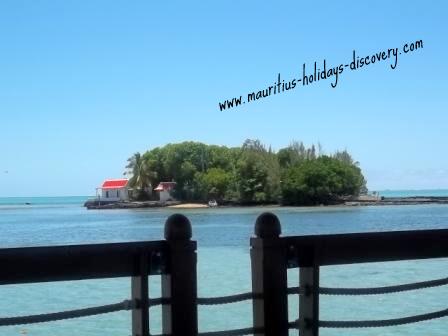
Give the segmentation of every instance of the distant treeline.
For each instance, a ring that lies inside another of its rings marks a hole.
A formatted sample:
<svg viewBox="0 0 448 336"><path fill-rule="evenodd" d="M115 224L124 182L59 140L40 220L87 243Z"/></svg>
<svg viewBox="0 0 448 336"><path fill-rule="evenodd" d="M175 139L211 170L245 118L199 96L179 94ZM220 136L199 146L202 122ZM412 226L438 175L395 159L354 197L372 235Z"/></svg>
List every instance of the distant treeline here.
<svg viewBox="0 0 448 336"><path fill-rule="evenodd" d="M151 197L151 190L162 181L173 181L177 183L174 195L177 199L185 201L206 201L214 198L220 203L249 204L263 204L278 203L286 205L311 205L336 203L344 197L357 195L366 191L366 182L358 164L346 150L324 155L320 145L307 147L301 142L294 141L287 147L276 152L265 146L258 140L246 140L242 146L231 148L224 146L209 145L197 142L186 142L175 144L169 144L149 150L143 154L135 153L128 161L126 174L130 175L130 186L137 190L136 197L142 199Z"/></svg>

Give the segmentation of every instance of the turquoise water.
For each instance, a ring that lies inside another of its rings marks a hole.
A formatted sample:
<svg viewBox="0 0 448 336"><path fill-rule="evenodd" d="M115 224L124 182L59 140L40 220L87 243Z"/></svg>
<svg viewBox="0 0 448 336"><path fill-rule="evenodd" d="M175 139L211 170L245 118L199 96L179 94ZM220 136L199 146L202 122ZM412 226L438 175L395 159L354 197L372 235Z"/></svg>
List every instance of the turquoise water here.
<svg viewBox="0 0 448 336"><path fill-rule="evenodd" d="M250 274L249 241L256 217L266 209L277 214L281 220L284 235L301 235L326 233L358 232L438 228L448 228L448 205L421 205L414 206L295 208L238 208L182 210L192 221L194 238L198 241L198 276L200 296L218 296L250 291L251 287ZM175 210L159 209L86 211L81 205L87 197L67 198L40 198L0 199L0 246L5 247L54 245L107 242L153 240L163 238L163 222ZM0 286L0 317L74 309L117 302L130 297L130 283L129 278L71 282ZM321 297L321 319L327 320L346 319L374 319L399 317L439 310L447 308L448 290L447 286L406 293L365 297ZM379 286L426 280L448 276L448 260L383 263L327 267L321 269L321 286L348 287ZM102 316L16 327L0 327L0 335L65 336L85 335L90 336L115 336L130 335L130 312L121 312ZM251 326L252 312L250 302L215 307L201 307L199 311L200 331L207 331ZM392 328L353 330L342 330L321 329L321 335L445 335L448 328L448 318ZM153 308L150 317L153 333L160 333L160 309ZM160 297L160 281L158 277L150 277L150 297ZM297 318L297 297L290 296L290 320ZM296 286L298 282L298 270L290 270L288 274L290 286Z"/></svg>
<svg viewBox="0 0 448 336"><path fill-rule="evenodd" d="M448 197L448 189L435 189L437 190L429 189L423 189L419 190L387 190L379 191L380 196L389 197L402 197L423 196L431 196L444 197Z"/></svg>
<svg viewBox="0 0 448 336"><path fill-rule="evenodd" d="M85 196L69 196L67 197L0 197L0 209L10 206L16 206L20 207L25 205L29 208L35 206L48 206L52 207L57 206L68 206L73 205L77 206L84 203L88 198L92 198L93 196L89 197Z"/></svg>

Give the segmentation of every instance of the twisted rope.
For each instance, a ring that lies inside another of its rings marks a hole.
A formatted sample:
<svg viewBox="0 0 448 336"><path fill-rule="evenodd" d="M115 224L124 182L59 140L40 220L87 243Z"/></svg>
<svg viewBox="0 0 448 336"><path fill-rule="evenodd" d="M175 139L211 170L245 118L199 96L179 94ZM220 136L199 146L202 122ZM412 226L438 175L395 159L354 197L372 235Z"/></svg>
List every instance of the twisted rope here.
<svg viewBox="0 0 448 336"><path fill-rule="evenodd" d="M0 326L6 326L48 322L109 313L136 308L136 301L126 300L119 303L94 307L61 312L15 317L0 318ZM448 277L440 279L400 285L383 287L363 288L337 288L319 287L319 294L328 295L369 295L386 294L448 285ZM323 321L319 322L320 327L335 328L353 328L390 326L418 322L436 318L444 317L448 315L448 309L437 312L409 317L389 320L367 321ZM239 294L219 297L199 298L197 300L198 305L218 305L234 303L248 300L263 299L263 294L248 292ZM246 328L227 331L221 331L202 333L199 336L230 336L247 335L252 333L257 329L251 328ZM150 306L170 304L170 298L156 298L149 301ZM287 289L287 294L306 294L307 290L299 287L292 287ZM295 325L294 321L291 325Z"/></svg>
<svg viewBox="0 0 448 336"><path fill-rule="evenodd" d="M35 323L39 323L62 320L66 319L70 319L116 312L124 310L129 310L135 308L136 304L134 301L129 300L125 300L119 303L118 303L88 308L52 313L25 316L0 318L0 326L8 326L30 324Z"/></svg>
<svg viewBox="0 0 448 336"><path fill-rule="evenodd" d="M243 293L234 295L218 297L211 297L197 298L197 305L218 305L229 304L248 300L255 299L262 299L264 295L260 294L256 294L249 292ZM150 306L167 305L171 303L170 298L156 298L154 299L150 299L149 304Z"/></svg>
<svg viewBox="0 0 448 336"><path fill-rule="evenodd" d="M257 293L247 292L245 293L237 294L233 295L218 297L211 297L197 298L197 303L200 305L216 305L229 304L248 300L263 299L263 293ZM287 289L287 294L301 294L303 291L298 287L292 287Z"/></svg>
<svg viewBox="0 0 448 336"><path fill-rule="evenodd" d="M414 283L392 286L383 287L363 288L335 288L319 287L319 293L325 295L370 295L387 294L408 291L441 286L448 285L448 277L445 278L433 280Z"/></svg>
<svg viewBox="0 0 448 336"><path fill-rule="evenodd" d="M218 331L208 332L198 333L198 336L237 336L250 335L260 333L264 333L264 328L255 328L249 327L251 328L244 328L225 331Z"/></svg>
<svg viewBox="0 0 448 336"><path fill-rule="evenodd" d="M157 298L153 299L149 299L149 306L151 307L161 305L167 305L171 303L170 298Z"/></svg>
<svg viewBox="0 0 448 336"><path fill-rule="evenodd" d="M444 317L448 317L448 309L443 310L424 314L407 317L394 319L380 320L354 321L319 321L319 327L326 328L367 328L388 327L408 324L420 322Z"/></svg>
<svg viewBox="0 0 448 336"><path fill-rule="evenodd" d="M218 305L234 303L249 300L258 299L262 299L264 295L255 293L249 292L246 293L219 297L199 298L197 299L197 303L200 305Z"/></svg>
<svg viewBox="0 0 448 336"><path fill-rule="evenodd" d="M319 294L326 295L370 295L387 294L414 290L448 285L448 277L446 278L400 285L383 287L361 288L339 288L319 287ZM263 294L259 293L246 292L246 293L217 297L209 297L197 298L197 303L200 305L216 305L229 304L248 300L263 299ZM296 294L305 294L312 289L310 288L291 287L287 289L287 295ZM169 304L170 300L167 298L159 298L155 299L150 299L150 306Z"/></svg>
<svg viewBox="0 0 448 336"><path fill-rule="evenodd" d="M253 328L249 327L249 328L234 329L232 330L222 331L200 332L199 331L198 336L238 336L251 335L259 333L264 333L264 328L259 327L257 328ZM152 336L171 336L173 335L163 334L159 334L155 335Z"/></svg>

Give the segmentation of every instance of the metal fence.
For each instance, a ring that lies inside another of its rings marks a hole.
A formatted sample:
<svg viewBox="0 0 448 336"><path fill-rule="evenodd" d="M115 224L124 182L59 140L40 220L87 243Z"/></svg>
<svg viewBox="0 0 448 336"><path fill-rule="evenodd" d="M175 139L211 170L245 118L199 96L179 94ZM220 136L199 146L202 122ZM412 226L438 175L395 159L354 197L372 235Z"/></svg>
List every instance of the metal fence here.
<svg viewBox="0 0 448 336"><path fill-rule="evenodd" d="M40 323L108 313L125 310L132 311L132 336L150 336L149 311L150 307L162 305L162 335L183 336L237 336L241 335L272 336L286 336L292 328L302 336L317 336L320 328L365 328L386 327L424 321L448 316L448 309L408 317L385 320L347 321L324 321L319 319L319 295L377 295L447 285L448 278L386 287L360 288L328 288L319 286L319 270L320 266L448 257L448 229L371 233L281 237L281 227L278 218L269 212L259 216L255 224L255 237L251 238L252 291L223 297L197 298L196 242L191 240L192 234L191 224L185 216L177 214L169 217L165 224L165 240L148 242L0 249L0 285L41 282L123 277L131 277L131 298L118 303L68 311L26 316L0 317L0 326ZM198 305L222 305L251 299L253 307L253 326L241 329L198 333ZM148 288L148 275L161 275L162 298L151 299ZM288 297L292 295L299 295L299 309L296 320L288 321ZM288 288L286 271L290 268L299 268L299 282L297 287Z"/></svg>

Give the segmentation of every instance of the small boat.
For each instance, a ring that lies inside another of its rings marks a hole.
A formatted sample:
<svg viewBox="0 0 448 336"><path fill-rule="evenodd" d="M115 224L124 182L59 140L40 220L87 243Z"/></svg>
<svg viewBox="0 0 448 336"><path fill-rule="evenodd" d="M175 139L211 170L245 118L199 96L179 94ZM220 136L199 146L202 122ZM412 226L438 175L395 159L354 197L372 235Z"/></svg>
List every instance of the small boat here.
<svg viewBox="0 0 448 336"><path fill-rule="evenodd" d="M208 206L211 207L217 207L218 205L217 201L213 199L214 200L211 200L208 202Z"/></svg>

